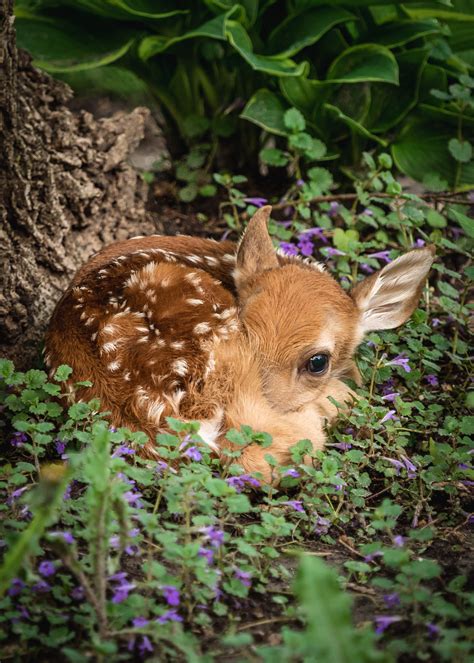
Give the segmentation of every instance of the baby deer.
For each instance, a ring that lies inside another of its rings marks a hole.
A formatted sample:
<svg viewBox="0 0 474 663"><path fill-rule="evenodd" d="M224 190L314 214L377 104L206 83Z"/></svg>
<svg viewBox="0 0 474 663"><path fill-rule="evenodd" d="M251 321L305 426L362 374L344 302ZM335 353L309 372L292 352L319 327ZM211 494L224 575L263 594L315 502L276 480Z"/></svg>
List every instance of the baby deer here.
<svg viewBox="0 0 474 663"><path fill-rule="evenodd" d="M367 331L393 328L405 323L415 308L435 254L432 246L408 252L358 284L348 295L320 264L276 253L266 227L272 209L268 206L257 210L239 244L182 236L139 237L116 243L99 252L79 271L55 309L46 339L45 360L52 370L64 362L73 368L71 381L91 380L94 386L77 391L77 399L99 397L103 409L110 412L110 424L144 431L150 437L143 454L152 458L157 456L154 446L155 434L166 431L166 416L201 421L200 436L215 452L232 447L225 432L244 423L273 435L271 447L247 446L239 461L246 471L259 471L267 481L271 473L264 457L268 452L284 465L290 461L289 448L300 439L310 439L317 450L324 446L323 421L337 416L337 409L328 399L328 395L341 403L350 399L352 391L341 381L348 377L358 381L358 372L352 356Z"/></svg>

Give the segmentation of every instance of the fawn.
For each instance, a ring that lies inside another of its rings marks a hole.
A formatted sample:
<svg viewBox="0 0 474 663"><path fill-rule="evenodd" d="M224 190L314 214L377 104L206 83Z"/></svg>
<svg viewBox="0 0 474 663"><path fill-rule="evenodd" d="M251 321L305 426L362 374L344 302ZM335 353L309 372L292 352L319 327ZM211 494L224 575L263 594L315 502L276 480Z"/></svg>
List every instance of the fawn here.
<svg viewBox="0 0 474 663"><path fill-rule="evenodd" d="M93 256L79 271L54 311L46 339L45 362L52 369L65 362L73 368L70 382L90 380L94 386L77 391L76 399L99 397L103 409L110 412L110 424L144 431L150 437L142 452L148 458L158 457L153 445L157 433L166 431L166 416L201 421L200 438L216 452L232 446L225 436L228 429L246 424L271 434L274 442L267 449L254 444L245 448L239 461L246 471L260 472L267 481L271 471L263 456L270 452L281 465L290 462L289 448L299 439L309 439L317 450L324 446L324 422L337 416L337 408L327 399L330 395L340 404L350 400L352 393L342 379L360 380L353 356L366 331L396 328L407 320L416 307L435 253L433 246L410 251L359 283L347 294L319 263L276 253L266 227L272 207L266 206L255 212L239 244L182 236L137 237L113 244Z"/></svg>

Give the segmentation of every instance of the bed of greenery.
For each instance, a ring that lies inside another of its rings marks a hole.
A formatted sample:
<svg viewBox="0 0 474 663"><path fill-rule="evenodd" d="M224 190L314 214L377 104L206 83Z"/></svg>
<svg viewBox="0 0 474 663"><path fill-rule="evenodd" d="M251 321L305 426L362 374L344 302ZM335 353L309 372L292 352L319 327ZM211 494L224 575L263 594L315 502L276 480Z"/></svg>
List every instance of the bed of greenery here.
<svg viewBox="0 0 474 663"><path fill-rule="evenodd" d="M142 461L136 451L145 435L110 428L97 402L68 404L61 388L71 369L64 365L49 379L41 363L27 372L16 372L10 361L0 361L1 436L4 461L1 471L0 659L47 661L160 660L310 661L341 663L388 661L466 661L472 657L474 601L468 590L469 552L472 548L472 444L474 392L470 381L467 292L474 271L470 259L474 230L466 198L439 194L433 201L404 192L394 176L390 154L365 154L351 193L337 196L331 172L313 163L314 151L326 148L307 133L303 114L291 108L283 118L288 137L279 147L267 148L260 156L273 167L289 168L293 175L285 194L275 199L271 232L277 245L289 253L322 258L346 288L413 246L434 243L438 256L417 311L403 329L370 335L357 355L364 382L359 401L330 432L327 450L313 454L304 440L295 444L291 466L273 468L280 487L261 486L258 477L241 473L238 452L231 456L225 469L200 445L198 425L169 420L173 434L158 436L162 462ZM211 181L230 233L236 230L265 199L249 195L245 176L218 173ZM269 445L268 435L245 428L228 433L236 443ZM301 464L308 452L313 455L313 465Z"/></svg>
<svg viewBox="0 0 474 663"><path fill-rule="evenodd" d="M471 141L474 133L474 109L464 88L474 67L474 0L443 0L396 3L386 0L341 0L325 3L318 0L241 0L188 0L178 3L167 0L15 0L17 42L34 56L34 63L70 83L75 90L114 94L135 102L158 103L168 118L167 133L174 128L187 144L206 143L209 160L214 163L218 144L232 143L243 167L254 167L261 127L278 141L288 133L282 116L289 107L297 107L307 120L307 134L328 144L324 155L317 149L314 157L329 160L336 168L359 167L362 150L389 146L400 171L430 186L464 188L474 185Z"/></svg>

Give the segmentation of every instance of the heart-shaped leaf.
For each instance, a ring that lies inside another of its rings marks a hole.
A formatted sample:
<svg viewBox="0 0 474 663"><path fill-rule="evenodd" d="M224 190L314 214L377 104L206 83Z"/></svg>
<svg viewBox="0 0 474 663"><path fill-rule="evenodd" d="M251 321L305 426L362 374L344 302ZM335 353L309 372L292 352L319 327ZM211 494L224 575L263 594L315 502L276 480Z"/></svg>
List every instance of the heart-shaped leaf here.
<svg viewBox="0 0 474 663"><path fill-rule="evenodd" d="M355 83L371 81L375 81L398 85L399 81L399 75L397 62L391 51L386 47L376 44L361 44L347 49L339 56L334 61L328 70L327 81L345 83Z"/></svg>
<svg viewBox="0 0 474 663"><path fill-rule="evenodd" d="M240 117L249 121L272 133L282 136L287 135L288 131L284 121L284 116L286 109L279 97L266 88L262 88L255 93L248 102L240 115Z"/></svg>

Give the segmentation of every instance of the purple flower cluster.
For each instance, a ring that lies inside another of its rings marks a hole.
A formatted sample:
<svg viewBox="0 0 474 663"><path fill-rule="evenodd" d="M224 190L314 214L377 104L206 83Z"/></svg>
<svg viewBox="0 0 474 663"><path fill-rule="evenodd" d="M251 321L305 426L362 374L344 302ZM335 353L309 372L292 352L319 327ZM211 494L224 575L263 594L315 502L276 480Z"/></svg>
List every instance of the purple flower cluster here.
<svg viewBox="0 0 474 663"><path fill-rule="evenodd" d="M392 624L401 621L402 618L399 616L375 616L376 632L377 634L381 634Z"/></svg>
<svg viewBox="0 0 474 663"><path fill-rule="evenodd" d="M368 257L371 258L381 260L385 262L386 263L390 263L391 261L390 255L389 257L390 251L388 250L383 250L385 251L375 252L377 253L368 254Z"/></svg>
<svg viewBox="0 0 474 663"><path fill-rule="evenodd" d="M289 506L294 510L300 512L305 513L305 511L302 504L302 501L298 500L289 500L284 502L283 503L283 504Z"/></svg>
<svg viewBox="0 0 474 663"><path fill-rule="evenodd" d="M394 358L394 359L388 362L388 366L389 365L399 366L403 368L405 372L409 373L411 372L411 368L409 365L409 360L407 356L403 353Z"/></svg>
<svg viewBox="0 0 474 663"><path fill-rule="evenodd" d="M245 587L250 588L251 584L251 580L252 574L249 572L236 568L235 571L235 576Z"/></svg>
<svg viewBox="0 0 474 663"><path fill-rule="evenodd" d="M394 466L396 470L396 474L399 475L401 470L404 469L407 471L407 476L411 479L416 477L417 473L417 467L405 456L401 456L401 461L387 457L382 457Z"/></svg>
<svg viewBox="0 0 474 663"><path fill-rule="evenodd" d="M161 588L165 599L169 606L175 607L179 606L180 602L180 593L179 589L174 586L166 585Z"/></svg>
<svg viewBox="0 0 474 663"><path fill-rule="evenodd" d="M112 582L113 593L112 602L116 604L120 603L127 599L129 594L129 593L137 586L133 583L128 582L126 572L119 572L107 578Z"/></svg>
<svg viewBox="0 0 474 663"><path fill-rule="evenodd" d="M323 535L327 534L331 524L329 520L325 518L320 516L316 516L316 519L314 528L314 532L318 535Z"/></svg>
<svg viewBox="0 0 474 663"><path fill-rule="evenodd" d="M24 443L28 441L28 437L26 433L17 431L14 434L10 441L10 444L15 447L21 447Z"/></svg>
<svg viewBox="0 0 474 663"><path fill-rule="evenodd" d="M254 477L248 474L242 474L242 475L230 477L226 479L227 484L235 489L239 494L244 489L246 485L254 487L260 487L260 482Z"/></svg>
<svg viewBox="0 0 474 663"><path fill-rule="evenodd" d="M388 410L388 411L381 420L380 423L385 423L386 421L395 419L396 411L397 410L391 409L393 410Z"/></svg>
<svg viewBox="0 0 474 663"><path fill-rule="evenodd" d="M202 527L200 531L205 535L205 537L210 543L213 547L218 548L223 544L224 540L224 531L217 528L213 526Z"/></svg>
<svg viewBox="0 0 474 663"><path fill-rule="evenodd" d="M248 197L243 199L245 202L259 208L267 204L268 200L266 198L260 197Z"/></svg>

